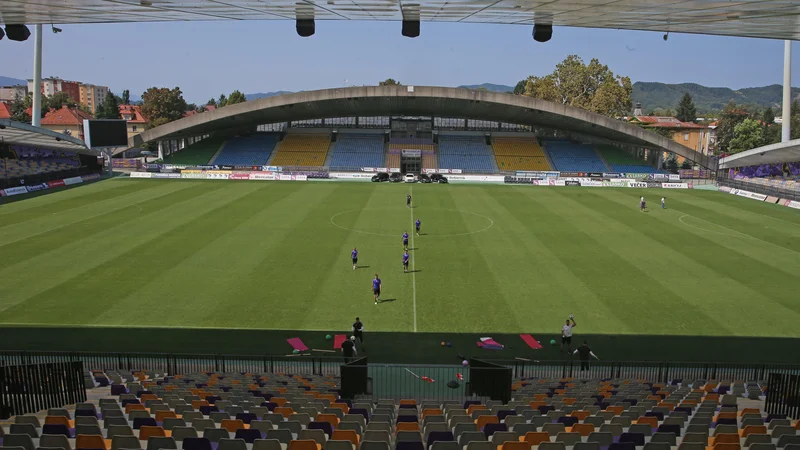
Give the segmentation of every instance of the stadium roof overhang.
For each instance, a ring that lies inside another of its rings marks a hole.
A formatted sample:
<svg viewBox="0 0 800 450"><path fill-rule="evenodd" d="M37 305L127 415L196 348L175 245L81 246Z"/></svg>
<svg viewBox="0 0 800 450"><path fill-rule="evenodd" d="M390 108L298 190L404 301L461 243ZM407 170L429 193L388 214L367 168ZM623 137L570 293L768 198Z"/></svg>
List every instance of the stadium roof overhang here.
<svg viewBox="0 0 800 450"><path fill-rule="evenodd" d="M0 142L7 144L12 144L29 146L43 148L69 151L81 154L94 155L99 155L99 152L91 150L86 147L85 142L79 139L46 129L4 119L0 119Z"/></svg>
<svg viewBox="0 0 800 450"><path fill-rule="evenodd" d="M637 147L670 151L689 159L704 167L716 170L716 161L676 142L632 124L576 108L529 97L502 93L455 88L408 86L371 86L309 91L266 98L233 105L184 118L146 131L129 139L129 147L135 147L147 142L198 136L226 130L254 130L257 125L281 122L340 117L399 116L430 116L477 119L550 128L601 138Z"/></svg>
<svg viewBox="0 0 800 450"><path fill-rule="evenodd" d="M719 160L719 168L725 169L766 164L778 164L788 162L800 161L800 139L785 142L773 144L742 152Z"/></svg>
<svg viewBox="0 0 800 450"><path fill-rule="evenodd" d="M399 21L404 20L531 25L535 22L562 26L636 30L796 40L800 38L800 2L793 0L735 0L731 1L643 0L608 1L604 0L480 0L453 2L446 0L328 0L324 2L312 0L194 0L190 1L148 0L13 0L1 2L0 24L44 24L232 20L293 20L298 19Z"/></svg>

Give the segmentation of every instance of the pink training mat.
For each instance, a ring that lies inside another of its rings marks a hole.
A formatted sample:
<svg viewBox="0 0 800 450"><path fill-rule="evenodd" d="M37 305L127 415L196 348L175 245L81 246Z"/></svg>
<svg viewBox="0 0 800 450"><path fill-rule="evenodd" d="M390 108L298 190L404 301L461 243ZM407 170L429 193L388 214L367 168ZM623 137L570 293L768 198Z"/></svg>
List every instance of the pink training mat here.
<svg viewBox="0 0 800 450"><path fill-rule="evenodd" d="M306 351L310 349L302 342L302 340L298 337L294 337L296 338L291 338L287 339L287 342L295 349L299 351Z"/></svg>
<svg viewBox="0 0 800 450"><path fill-rule="evenodd" d="M534 338L529 334L520 334L520 337L530 348L535 349L540 349L544 347Z"/></svg>
<svg viewBox="0 0 800 450"><path fill-rule="evenodd" d="M343 334L339 334L334 336L333 345L334 349L341 349L342 344L347 340L347 335Z"/></svg>

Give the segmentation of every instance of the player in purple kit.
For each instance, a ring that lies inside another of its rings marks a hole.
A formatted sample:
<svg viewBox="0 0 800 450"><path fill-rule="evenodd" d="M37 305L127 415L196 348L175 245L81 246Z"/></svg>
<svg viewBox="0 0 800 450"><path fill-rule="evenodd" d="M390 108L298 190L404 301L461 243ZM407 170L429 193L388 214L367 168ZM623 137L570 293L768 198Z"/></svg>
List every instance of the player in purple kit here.
<svg viewBox="0 0 800 450"><path fill-rule="evenodd" d="M351 253L351 255L353 266L353 270L356 270L357 266L358 254L358 250L354 247Z"/></svg>
<svg viewBox="0 0 800 450"><path fill-rule="evenodd" d="M376 272L375 277L372 281L372 285L375 305L379 304L378 303L378 300L382 290L382 283L377 273Z"/></svg>
<svg viewBox="0 0 800 450"><path fill-rule="evenodd" d="M410 193L408 194L407 195L407 207L410 208L411 208L412 197Z"/></svg>
<svg viewBox="0 0 800 450"><path fill-rule="evenodd" d="M421 222L418 218L415 223L417 237L418 236L420 235Z"/></svg>
<svg viewBox="0 0 800 450"><path fill-rule="evenodd" d="M409 255L407 249L404 253L403 258L403 265L404 273L408 273Z"/></svg>
<svg viewBox="0 0 800 450"><path fill-rule="evenodd" d="M404 232L403 236L403 242L404 250L408 251L408 242L409 236L407 232Z"/></svg>

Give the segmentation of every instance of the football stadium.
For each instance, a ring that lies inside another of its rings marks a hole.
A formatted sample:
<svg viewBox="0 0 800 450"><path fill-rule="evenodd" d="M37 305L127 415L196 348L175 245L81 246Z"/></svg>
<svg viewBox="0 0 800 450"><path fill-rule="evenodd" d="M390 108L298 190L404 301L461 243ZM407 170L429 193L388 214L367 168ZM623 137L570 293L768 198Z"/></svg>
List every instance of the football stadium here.
<svg viewBox="0 0 800 450"><path fill-rule="evenodd" d="M86 120L80 137L0 118L0 448L4 450L671 450L798 450L800 446L800 295L800 139L720 156L622 120L527 96L464 88L389 85L324 89L272 96L193 114L129 135L124 120ZM168 2L112 12L96 2L70 0L64 5L13 7L1 19L10 40L28 39L18 23L47 23L197 20L183 14L218 14L234 6L200 1L192 13ZM708 34L791 39L797 26L778 21L769 32L756 31L745 14L725 26L708 24ZM314 34L314 19L349 11L331 1L328 10L312 3L291 5L301 37ZM485 14L525 14L512 7L474 4L450 11L472 21L487 21ZM405 37L418 35L420 20L435 20L426 7L408 4L400 16ZM549 40L554 20L538 14L533 39ZM664 158L680 158L692 169L665 171ZM557 25L584 26L565 12ZM658 30L646 20L624 28ZM701 21L693 5L680 12ZM598 19L603 27L619 27L621 22ZM639 15L642 4L620 6ZM365 13L376 6L355 1Z"/></svg>

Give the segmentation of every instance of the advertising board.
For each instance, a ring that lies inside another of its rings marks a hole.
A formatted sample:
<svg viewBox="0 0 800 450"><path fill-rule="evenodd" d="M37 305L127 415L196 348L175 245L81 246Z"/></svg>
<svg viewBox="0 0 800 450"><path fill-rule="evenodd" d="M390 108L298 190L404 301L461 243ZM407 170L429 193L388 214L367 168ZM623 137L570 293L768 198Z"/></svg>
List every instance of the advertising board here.
<svg viewBox="0 0 800 450"><path fill-rule="evenodd" d="M23 186L18 187L8 188L3 191L5 196L11 196L15 195L24 194L28 192L27 188Z"/></svg>
<svg viewBox="0 0 800 450"><path fill-rule="evenodd" d="M663 188L672 189L687 189L689 188L688 184L684 183L661 183L661 187Z"/></svg>

